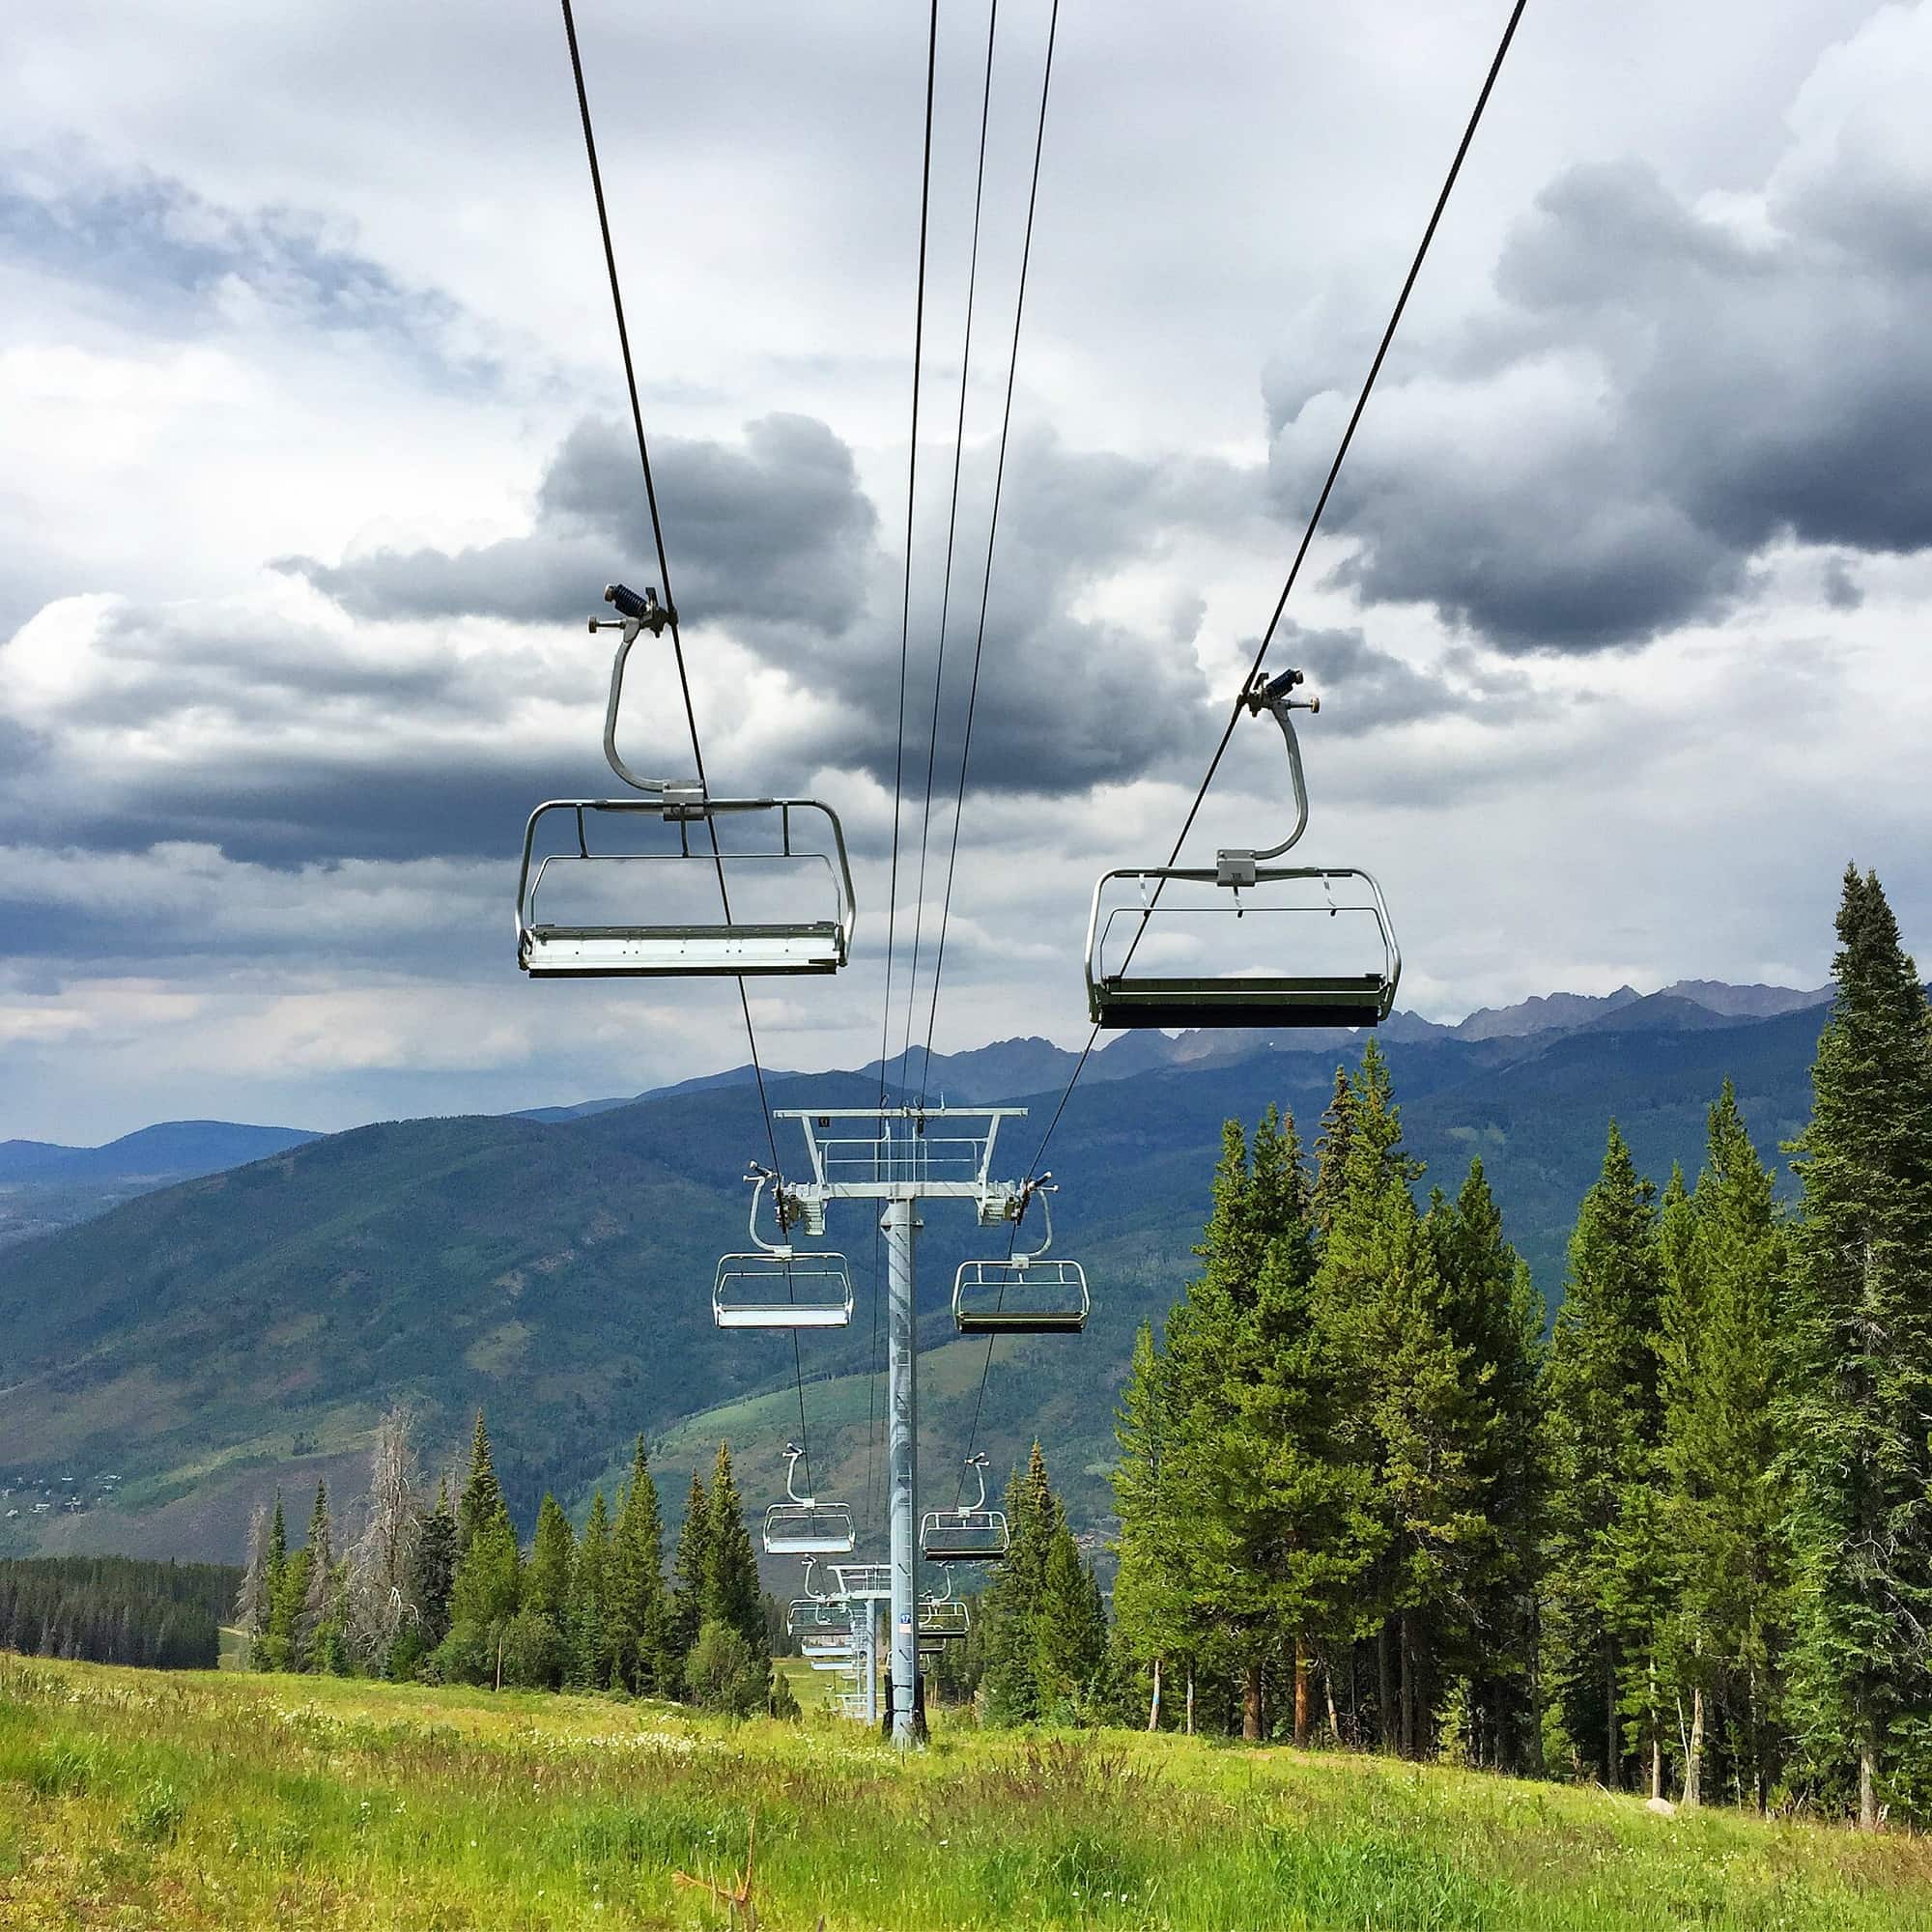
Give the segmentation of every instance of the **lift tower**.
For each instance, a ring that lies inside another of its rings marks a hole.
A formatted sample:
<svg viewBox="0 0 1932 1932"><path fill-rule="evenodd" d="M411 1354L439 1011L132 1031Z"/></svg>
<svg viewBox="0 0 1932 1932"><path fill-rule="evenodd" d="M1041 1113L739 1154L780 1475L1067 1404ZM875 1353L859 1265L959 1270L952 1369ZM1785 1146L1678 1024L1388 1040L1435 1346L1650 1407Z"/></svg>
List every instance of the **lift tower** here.
<svg viewBox="0 0 1932 1932"><path fill-rule="evenodd" d="M752 1232L767 1255L785 1264L811 1261L810 1251L792 1251L791 1231L823 1236L828 1203L851 1199L878 1203L888 1250L889 1595L891 1625L889 1669L893 1691L893 1736L902 1747L915 1743L919 1631L915 1297L915 1240L923 1203L945 1200L970 1202L982 1228L1016 1222L1045 1177L1019 1182L993 1179L991 1168L1000 1122L1025 1114L1025 1108L900 1105L869 1108L775 1109L774 1118L798 1121L805 1136L810 1179L782 1179L754 1168L751 1179L773 1187L781 1236L776 1248Z"/></svg>

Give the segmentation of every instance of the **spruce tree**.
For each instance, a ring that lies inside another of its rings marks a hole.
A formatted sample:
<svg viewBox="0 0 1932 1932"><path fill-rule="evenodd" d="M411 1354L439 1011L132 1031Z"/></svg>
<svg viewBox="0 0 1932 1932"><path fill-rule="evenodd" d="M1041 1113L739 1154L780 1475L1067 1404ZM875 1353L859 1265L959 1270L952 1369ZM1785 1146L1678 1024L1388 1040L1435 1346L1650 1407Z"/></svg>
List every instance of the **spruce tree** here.
<svg viewBox="0 0 1932 1932"><path fill-rule="evenodd" d="M410 1594L422 1648L433 1651L447 1635L450 1620L450 1603L458 1555L459 1527L449 1500L447 1477L440 1481L435 1509L421 1523L412 1565Z"/></svg>
<svg viewBox="0 0 1932 1932"><path fill-rule="evenodd" d="M312 1671L329 1669L340 1644L339 1585L332 1523L325 1480L319 1479L307 1531L307 1582L297 1622L298 1667Z"/></svg>
<svg viewBox="0 0 1932 1932"><path fill-rule="evenodd" d="M1794 1711L1812 1762L1831 1773L1849 1763L1861 1825L1875 1826L1884 1790L1907 1797L1922 1776L1922 1715L1931 1703L1924 1631L1932 1617L1932 1023L1922 988L1877 877L1847 869L1837 920L1836 994L1813 1062L1813 1116L1795 1145L1804 1207L1792 1239L1790 1371L1780 1410L1798 1581L1792 1670Z"/></svg>
<svg viewBox="0 0 1932 1932"><path fill-rule="evenodd" d="M575 1539L567 1518L552 1494L546 1492L540 1506L524 1596L525 1606L554 1622L561 1631L568 1613L575 1556Z"/></svg>
<svg viewBox="0 0 1932 1932"><path fill-rule="evenodd" d="M492 1454L483 1408L479 1407L475 1418L469 1469L457 1512L459 1556L467 1553L477 1531L499 1519L507 1523L508 1510L493 1465Z"/></svg>
<svg viewBox="0 0 1932 1932"><path fill-rule="evenodd" d="M1112 1475L1120 1529L1113 1606L1121 1649L1147 1672L1150 1730L1159 1728L1163 1684L1194 1662L1201 1628L1188 1582L1191 1518L1182 1505L1174 1394L1168 1358L1156 1346L1151 1326L1141 1324L1116 1421L1121 1455Z"/></svg>
<svg viewBox="0 0 1932 1932"><path fill-rule="evenodd" d="M727 1444L721 1441L715 1460L713 1477L708 1492L708 1515L700 1602L701 1623L719 1623L739 1633L754 1656L767 1656L765 1621L755 1553L745 1520Z"/></svg>
<svg viewBox="0 0 1932 1932"><path fill-rule="evenodd" d="M1783 1528L1784 1492L1774 1467L1778 1445L1775 1418L1786 1262L1771 1174L1758 1159L1728 1079L1709 1116L1706 1161L1691 1196L1674 1175L1661 1221L1665 1285L1660 1325L1661 1457L1668 1487L1668 1535L1683 1576L1671 1630L1671 1676L1690 1714L1682 1737L1685 1803L1702 1800L1707 1742L1714 1719L1740 1782L1762 1807L1778 1766L1776 1743L1789 1581Z"/></svg>
<svg viewBox="0 0 1932 1932"><path fill-rule="evenodd" d="M1344 1193L1355 1094L1346 1067L1338 1065L1329 1105L1323 1116L1317 1143L1316 1174L1311 1192L1310 1216L1317 1230L1325 1234L1332 1223Z"/></svg>
<svg viewBox="0 0 1932 1932"><path fill-rule="evenodd" d="M1063 1519L1052 1539L1042 1570L1039 1601L1034 1623L1033 1677L1040 1716L1050 1719L1076 1719L1088 1713L1098 1690L1107 1650L1107 1625L1096 1581L1081 1556L1073 1535Z"/></svg>
<svg viewBox="0 0 1932 1932"><path fill-rule="evenodd" d="M635 1693L675 1694L681 1679L681 1660L667 1656L668 1613L663 1576L663 1529L657 1491L648 1467L644 1437L636 1438L631 1475L623 1495L611 1546L607 1597L606 1640L615 1675Z"/></svg>
<svg viewBox="0 0 1932 1932"><path fill-rule="evenodd" d="M263 1603L258 1627L250 1645L250 1663L255 1669L273 1670L288 1667L286 1631L276 1633L276 1611L283 1600L288 1557L286 1524L281 1492L277 1489L268 1530L263 1571Z"/></svg>
<svg viewBox="0 0 1932 1932"><path fill-rule="evenodd" d="M600 1690L609 1686L611 1675L608 1632L611 1538L607 1503L601 1488L596 1491L579 1548L573 1577L569 1627L569 1681L576 1690Z"/></svg>
<svg viewBox="0 0 1932 1932"><path fill-rule="evenodd" d="M1570 1246L1569 1277L1550 1344L1548 1382L1553 1466L1549 1596L1551 1672L1567 1737L1578 1754L1587 1752L1610 1789L1621 1785L1625 1754L1621 1711L1632 1694L1648 1694L1648 1666L1635 1692L1618 1628L1628 1631L1649 1612L1628 1601L1634 1552L1624 1515L1635 1511L1631 1532L1651 1521L1641 1495L1655 1487L1660 1418L1655 1333L1658 1326L1662 1269L1653 1184L1639 1177L1623 1135L1611 1122L1601 1175L1584 1198Z"/></svg>
<svg viewBox="0 0 1932 1932"><path fill-rule="evenodd" d="M477 1678L502 1689L505 1648L511 1623L520 1608L524 1578L521 1554L513 1526L506 1511L481 1520L457 1565L451 1600L452 1628L446 1645L469 1661Z"/></svg>
<svg viewBox="0 0 1932 1932"><path fill-rule="evenodd" d="M710 1522L709 1500L699 1474L694 1469L673 1562L671 1647L677 1658L680 1681L683 1675L683 1661L696 1640L703 1618L703 1596L708 1560Z"/></svg>
<svg viewBox="0 0 1932 1932"><path fill-rule="evenodd" d="M1542 1379L1545 1308L1525 1264L1505 1237L1501 1214L1477 1157L1454 1202L1436 1197L1426 1223L1444 1291L1443 1319L1457 1349L1472 1424L1463 1446L1486 1533L1457 1581L1459 1613L1446 1618L1444 1667L1466 1682L1472 1761L1518 1773L1538 1763L1537 1594L1548 1484Z"/></svg>
<svg viewBox="0 0 1932 1932"><path fill-rule="evenodd" d="M987 1662L982 1682L987 1719L994 1723L1025 1723L1042 1716L1038 1676L1038 1620L1044 1597L1047 1561L1064 1520L1059 1500L1052 1490L1040 1445L1035 1441L1026 1470L1014 1472L1009 1483L1004 1506L1009 1527L1009 1549L982 1600Z"/></svg>

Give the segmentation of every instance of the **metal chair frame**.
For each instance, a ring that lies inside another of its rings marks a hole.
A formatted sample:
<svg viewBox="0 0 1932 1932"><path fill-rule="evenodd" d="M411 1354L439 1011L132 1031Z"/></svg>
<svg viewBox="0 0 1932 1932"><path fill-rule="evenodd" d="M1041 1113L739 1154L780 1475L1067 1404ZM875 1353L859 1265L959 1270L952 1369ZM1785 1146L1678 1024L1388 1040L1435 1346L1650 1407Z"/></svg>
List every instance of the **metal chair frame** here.
<svg viewBox="0 0 1932 1932"><path fill-rule="evenodd" d="M841 1254L797 1250L788 1243L766 1243L756 1229L757 1205L770 1176L756 1172L748 1224L754 1251L730 1254L720 1259L713 1291L714 1324L720 1328L790 1329L846 1327L855 1303L849 1266ZM781 1284L786 1296L744 1294L742 1284ZM781 1232L788 1232L788 1219L781 1207ZM798 1297L801 1285L808 1291L804 1299Z"/></svg>
<svg viewBox="0 0 1932 1932"><path fill-rule="evenodd" d="M1265 711L1276 719L1285 739L1296 810L1296 820L1288 837L1267 849L1222 848L1212 868L1175 867L1118 868L1103 874L1094 890L1087 933L1085 968L1090 1020L1102 1029L1155 1026L1375 1027L1391 1014L1400 981L1402 959L1380 886L1372 874L1355 867L1279 866L1272 863L1297 843L1308 825L1308 802L1300 751L1291 714L1295 709L1319 710L1319 699L1291 696L1302 673L1290 670L1271 680L1260 672L1242 699L1253 716ZM1325 904L1296 910L1371 913L1381 935L1382 969L1368 974L1179 976L1130 973L1134 952L1168 883L1209 884L1234 895L1229 906L1208 908L1219 916L1241 914L1241 891L1290 881L1317 881L1322 885ZM1118 972L1107 973L1103 956L1115 922L1123 916L1141 922ZM1108 888L1117 879L1138 883L1142 904L1102 910ZM1348 906L1334 903L1333 887L1339 881L1356 881L1366 890L1365 901Z"/></svg>
<svg viewBox="0 0 1932 1932"><path fill-rule="evenodd" d="M1027 1192L1039 1194L1045 1234L1037 1249L1001 1259L962 1262L955 1275L952 1306L956 1328L960 1333L1015 1334L1077 1333L1084 1328L1092 1304L1081 1264L1068 1260L1043 1260L1052 1241L1050 1210L1050 1175L1042 1175ZM1009 1306L1008 1294L1017 1290L1016 1304ZM1023 1214L1028 1196L1021 1197L1018 1210Z"/></svg>
<svg viewBox="0 0 1932 1932"><path fill-rule="evenodd" d="M851 1508L843 1503L821 1503L811 1496L800 1496L795 1488L796 1469L803 1452L797 1445L787 1444L784 1454L786 1463L786 1500L769 1505L763 1515L762 1543L767 1555L834 1555L849 1553L856 1545Z"/></svg>
<svg viewBox="0 0 1932 1932"><path fill-rule="evenodd" d="M642 630L657 636L677 618L649 589L640 597L617 583L604 589L618 616L589 619L590 631L620 630L608 691L603 744L612 774L643 798L547 800L535 809L526 826L517 897L518 964L534 978L750 976L833 973L848 962L856 916L851 872L840 822L832 808L815 799L768 797L712 798L699 781L652 778L633 770L617 750L616 733L627 660ZM713 864L724 897L726 868L750 862L810 863L824 866L833 891L830 920L739 923L589 924L546 923L538 916L538 893L554 858L557 863ZM651 815L679 829L676 853L591 852L585 812ZM778 813L779 850L739 853L723 852L716 836L719 817ZM534 860L538 823L554 811L573 815L577 850ZM823 815L831 849L794 849L793 813ZM689 827L696 821L709 826L711 851L692 851Z"/></svg>
<svg viewBox="0 0 1932 1932"><path fill-rule="evenodd" d="M976 1472L979 1492L974 1504L963 1508L934 1510L923 1513L920 1533L920 1548L925 1559L932 1562L997 1561L1005 1558L1009 1545L1009 1525L1003 1511L985 1507L985 1471L988 1460L982 1452L966 1461L965 1467Z"/></svg>

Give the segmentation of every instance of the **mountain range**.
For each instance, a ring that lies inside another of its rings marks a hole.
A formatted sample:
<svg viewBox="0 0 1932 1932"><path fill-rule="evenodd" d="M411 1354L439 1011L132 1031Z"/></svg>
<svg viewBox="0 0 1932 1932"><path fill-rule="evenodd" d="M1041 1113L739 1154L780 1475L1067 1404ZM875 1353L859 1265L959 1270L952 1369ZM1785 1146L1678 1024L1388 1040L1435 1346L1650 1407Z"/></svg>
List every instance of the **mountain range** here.
<svg viewBox="0 0 1932 1932"><path fill-rule="evenodd" d="M829 1237L849 1255L860 1302L850 1329L802 1338L803 1423L790 1337L717 1331L707 1304L717 1256L745 1244L744 1163L765 1141L748 1068L637 1095L486 1117L385 1122L327 1136L213 1122L174 1122L95 1151L0 1143L0 1186L126 1189L85 1219L0 1250L0 1544L232 1558L251 1501L273 1488L356 1485L370 1427L392 1399L412 1402L434 1453L453 1455L479 1402L489 1409L499 1475L525 1518L545 1487L579 1507L627 1462L630 1435L647 1434L673 1519L689 1472L722 1435L733 1440L750 1498L778 1489L777 1451L806 1429L817 1494L876 1500L875 1237L860 1206L835 1211ZM1003 1469L1038 1435L1083 1529L1105 1520L1114 1395L1139 1321L1162 1317L1184 1283L1207 1207L1222 1120L1284 1103L1311 1144L1338 1065L1360 1054L1359 1036L1208 1032L1123 1035L1093 1056L1052 1141L1057 1248L1086 1262L1094 1310L1086 1333L987 1347L952 1334L948 1310L952 1270L980 1239L966 1211L928 1206L920 1254L922 1437L928 1493L949 1493L970 1437ZM1697 1165L1706 1108L1728 1075L1767 1154L1803 1125L1824 993L1685 981L1655 994L1557 995L1445 1027L1406 1015L1382 1029L1410 1149L1450 1190L1477 1154L1547 1296L1559 1293L1567 1233L1615 1115L1648 1173ZM907 1085L958 1103L1027 1105L1030 1117L1005 1128L996 1172L1025 1172L1076 1057L1045 1040L1018 1038L908 1066ZM877 1065L849 1072L768 1075L773 1106L871 1104Z"/></svg>

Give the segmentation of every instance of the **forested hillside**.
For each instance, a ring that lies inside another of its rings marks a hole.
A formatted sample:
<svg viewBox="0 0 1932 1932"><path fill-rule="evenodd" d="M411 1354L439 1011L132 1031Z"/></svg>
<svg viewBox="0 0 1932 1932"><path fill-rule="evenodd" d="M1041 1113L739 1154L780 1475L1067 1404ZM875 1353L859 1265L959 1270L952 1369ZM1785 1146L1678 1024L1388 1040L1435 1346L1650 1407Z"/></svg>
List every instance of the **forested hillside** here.
<svg viewBox="0 0 1932 1932"><path fill-rule="evenodd" d="M44 1547L142 1548L234 1558L248 1498L279 1480L293 1492L347 1473L390 1400L408 1395L422 1407L424 1439L456 1451L479 1402L490 1408L505 1492L525 1517L545 1488L581 1500L640 1428L670 1454L707 1461L720 1432L747 1444L763 1438L720 1406L750 1403L775 1446L797 1422L788 1338L716 1332L707 1300L716 1256L744 1242L743 1162L763 1141L753 1093L731 1083L554 1122L475 1118L372 1125L134 1201L93 1222L0 1255L0 1311L12 1383L0 1411L0 1480L113 1469L123 1480L113 1506L0 1526ZM1708 1101L1727 1074L1767 1147L1803 1122L1819 1011L1685 1025L1680 1001L1649 1000L1600 1012L1571 1034L1389 1042L1410 1150L1451 1183L1479 1151L1511 1233L1547 1296L1559 1285L1563 1245L1614 1112L1647 1172L1696 1161ZM1052 1145L1060 1247L1088 1262L1095 1310L1086 1336L1004 1344L986 1398L983 1441L1004 1467L1041 1431L1065 1477L1069 1512L1087 1529L1106 1515L1112 1406L1140 1321L1162 1315L1191 1269L1223 1120L1280 1104L1312 1121L1326 1102L1337 1061L1360 1050L1263 1051L1193 1069L1164 1065L1076 1090ZM864 1486L873 1231L856 1211L831 1230L851 1259L862 1301L852 1329L807 1344L808 1395L809 1419L827 1478ZM932 1350L921 1389L927 1454L942 1464L965 1435L984 1350L952 1340L944 1314L952 1270L974 1234L967 1216L932 1210L921 1247L922 1318ZM877 1088L860 1075L774 1082L773 1104L864 1102ZM1010 1126L1000 1165L1023 1172L1057 1091L1014 1096L1035 1113Z"/></svg>
<svg viewBox="0 0 1932 1932"><path fill-rule="evenodd" d="M30 1655L161 1668L213 1668L219 1661L219 1623L232 1605L242 1573L233 1566L153 1562L115 1557L0 1560L0 1649Z"/></svg>

